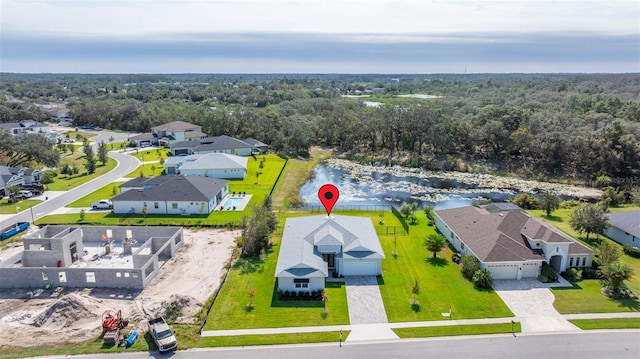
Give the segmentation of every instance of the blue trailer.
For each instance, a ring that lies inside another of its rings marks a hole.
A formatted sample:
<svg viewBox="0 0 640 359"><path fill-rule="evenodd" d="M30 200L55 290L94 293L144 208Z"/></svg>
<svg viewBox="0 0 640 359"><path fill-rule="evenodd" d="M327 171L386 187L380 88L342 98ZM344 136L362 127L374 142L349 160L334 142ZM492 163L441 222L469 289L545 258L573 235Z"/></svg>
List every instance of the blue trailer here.
<svg viewBox="0 0 640 359"><path fill-rule="evenodd" d="M0 233L0 240L3 240L8 238L16 234L25 230L29 227L30 223L28 222L19 222L15 224L5 228Z"/></svg>

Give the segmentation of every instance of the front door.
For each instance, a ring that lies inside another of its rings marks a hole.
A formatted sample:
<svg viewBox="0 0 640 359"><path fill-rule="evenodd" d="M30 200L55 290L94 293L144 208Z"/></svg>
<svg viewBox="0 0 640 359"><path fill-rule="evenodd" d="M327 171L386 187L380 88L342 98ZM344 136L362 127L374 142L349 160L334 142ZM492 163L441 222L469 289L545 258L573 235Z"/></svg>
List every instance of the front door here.
<svg viewBox="0 0 640 359"><path fill-rule="evenodd" d="M323 255L323 259L328 265L328 269L335 269L335 253L326 253L324 254Z"/></svg>

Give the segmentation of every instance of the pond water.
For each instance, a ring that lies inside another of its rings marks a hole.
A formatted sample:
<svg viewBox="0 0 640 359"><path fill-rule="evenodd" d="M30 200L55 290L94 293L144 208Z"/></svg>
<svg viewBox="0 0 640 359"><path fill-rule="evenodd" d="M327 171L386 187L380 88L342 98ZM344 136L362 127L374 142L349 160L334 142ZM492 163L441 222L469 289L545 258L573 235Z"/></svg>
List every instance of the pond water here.
<svg viewBox="0 0 640 359"><path fill-rule="evenodd" d="M340 194L336 207L359 207L364 209L368 206L385 206L392 205L399 206L404 202L417 202L421 208L428 205L438 209L452 208L470 205L474 200L478 202L488 199L495 201L503 201L516 195L521 192L503 188L487 188L474 183L470 183L451 178L404 175L399 176L384 170L378 171L368 171L360 173L340 168L333 167L327 164L319 164L314 170L314 177L308 181L301 187L300 196L306 207L312 207L321 206L317 193L318 189L324 184L331 183L338 187Z"/></svg>

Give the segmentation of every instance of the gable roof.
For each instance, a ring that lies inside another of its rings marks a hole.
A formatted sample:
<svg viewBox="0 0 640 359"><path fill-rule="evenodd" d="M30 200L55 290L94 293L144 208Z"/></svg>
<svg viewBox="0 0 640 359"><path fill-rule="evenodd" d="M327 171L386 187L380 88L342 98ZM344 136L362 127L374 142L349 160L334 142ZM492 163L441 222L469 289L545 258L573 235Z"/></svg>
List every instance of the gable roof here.
<svg viewBox="0 0 640 359"><path fill-rule="evenodd" d="M167 131L172 132L187 131L195 129L200 129L201 126L196 125L182 121L174 121L168 123L156 126L151 128L152 130L159 131Z"/></svg>
<svg viewBox="0 0 640 359"><path fill-rule="evenodd" d="M193 148L194 151L202 151L219 150L230 149L251 148L252 146L245 142L235 138L224 135L213 137L208 137L201 140L199 145Z"/></svg>
<svg viewBox="0 0 640 359"><path fill-rule="evenodd" d="M143 188L138 190L132 189L124 192L112 199L113 202L120 201L209 201L215 197L227 184L227 180L195 176L163 176L151 178L136 178L129 181L120 186L122 188Z"/></svg>
<svg viewBox="0 0 640 359"><path fill-rule="evenodd" d="M268 145L260 141L250 137L246 138L243 141L250 145L254 147L261 147L268 146Z"/></svg>
<svg viewBox="0 0 640 359"><path fill-rule="evenodd" d="M322 259L322 255L315 250L315 245L342 245L342 251L340 255L344 258L358 258L381 259L385 256L370 218L336 215L330 218L321 215L290 218L286 219L275 275L277 277L324 277L328 275L327 263ZM305 275L299 276L299 268L305 268L310 272Z"/></svg>
<svg viewBox="0 0 640 359"><path fill-rule="evenodd" d="M640 239L640 211L631 211L627 212L612 213L607 214L609 221L610 226L617 228L624 232L628 233Z"/></svg>
<svg viewBox="0 0 640 359"><path fill-rule="evenodd" d="M554 227L539 219L531 216L521 210L508 209L508 211L491 213L484 209L471 206L463 207L436 211L437 215L482 262L520 261L527 260L539 260L544 258L541 250L531 248L527 239L541 240L548 243L569 243L569 254L590 254L591 250L575 241Z"/></svg>

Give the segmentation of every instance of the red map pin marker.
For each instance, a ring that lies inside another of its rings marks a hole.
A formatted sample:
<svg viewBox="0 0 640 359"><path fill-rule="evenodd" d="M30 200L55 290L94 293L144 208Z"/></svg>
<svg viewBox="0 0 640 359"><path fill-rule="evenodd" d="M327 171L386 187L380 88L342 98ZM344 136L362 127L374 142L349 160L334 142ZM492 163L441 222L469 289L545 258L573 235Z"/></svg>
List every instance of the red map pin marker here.
<svg viewBox="0 0 640 359"><path fill-rule="evenodd" d="M318 192L318 196L326 211L329 216L332 209L337 201L339 197L339 191L337 187L331 184L326 184L321 186Z"/></svg>

